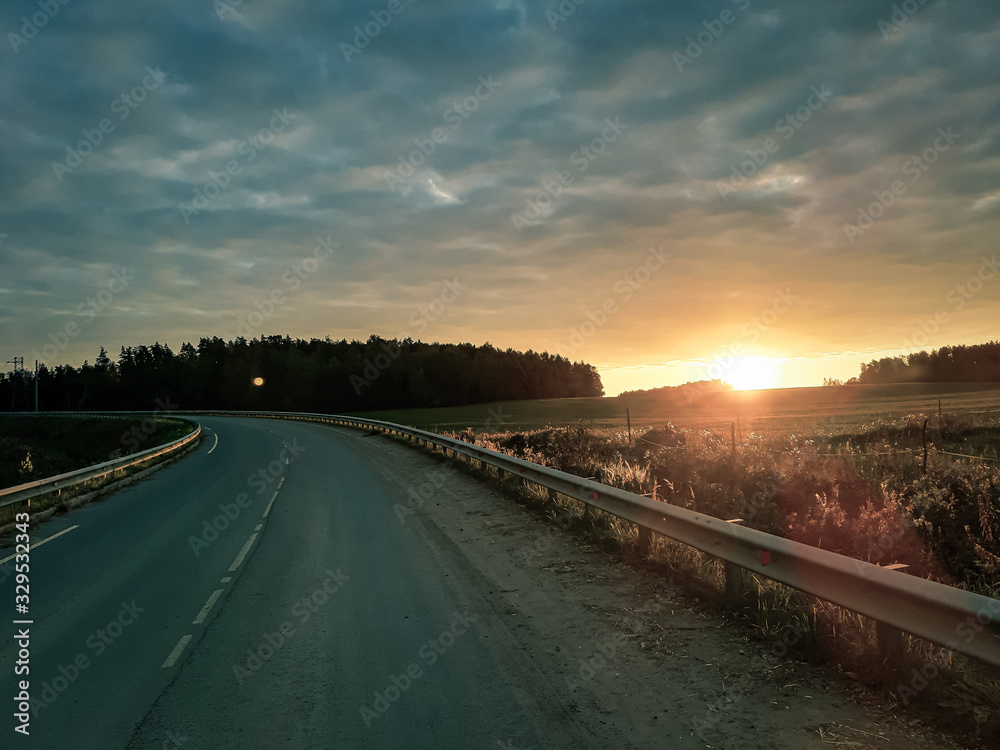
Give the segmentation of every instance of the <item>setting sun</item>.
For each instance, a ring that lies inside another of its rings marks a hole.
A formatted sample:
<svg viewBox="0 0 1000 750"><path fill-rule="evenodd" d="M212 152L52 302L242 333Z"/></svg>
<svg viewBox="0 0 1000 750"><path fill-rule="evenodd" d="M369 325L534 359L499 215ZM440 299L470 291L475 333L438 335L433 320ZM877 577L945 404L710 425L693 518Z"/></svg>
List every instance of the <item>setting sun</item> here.
<svg viewBox="0 0 1000 750"><path fill-rule="evenodd" d="M753 356L735 358L728 372L721 378L732 385L734 390L754 390L778 387L781 378L780 365L780 360L765 357Z"/></svg>

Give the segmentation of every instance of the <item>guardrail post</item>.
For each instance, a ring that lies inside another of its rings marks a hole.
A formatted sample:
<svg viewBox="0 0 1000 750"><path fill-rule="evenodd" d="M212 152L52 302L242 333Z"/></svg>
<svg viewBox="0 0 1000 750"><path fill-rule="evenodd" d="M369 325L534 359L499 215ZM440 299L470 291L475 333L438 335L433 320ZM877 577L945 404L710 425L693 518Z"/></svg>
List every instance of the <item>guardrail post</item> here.
<svg viewBox="0 0 1000 750"><path fill-rule="evenodd" d="M746 585L745 572L743 568L736 564L728 561L723 561L724 567L725 582L724 587L724 597L727 604L734 607L740 605L745 597L746 591Z"/></svg>
<svg viewBox="0 0 1000 750"><path fill-rule="evenodd" d="M644 558L648 556L651 548L653 533L651 529L641 526L637 526L638 530L638 552L640 556Z"/></svg>
<svg viewBox="0 0 1000 750"><path fill-rule="evenodd" d="M890 664L896 667L901 667L903 664L903 656L904 652L903 641L903 632L895 627L876 621L876 638L879 650L888 660Z"/></svg>
<svg viewBox="0 0 1000 750"><path fill-rule="evenodd" d="M879 650L888 660L890 664L896 667L902 667L904 650L903 641L903 632L897 628L876 620L876 639ZM906 569L909 565L900 563L883 566L887 569L900 571Z"/></svg>
<svg viewBox="0 0 1000 750"><path fill-rule="evenodd" d="M729 606L736 607L741 605L746 596L746 578L745 569L733 562L723 560L724 578L724 601ZM742 525L743 519L728 519L727 522L736 525Z"/></svg>

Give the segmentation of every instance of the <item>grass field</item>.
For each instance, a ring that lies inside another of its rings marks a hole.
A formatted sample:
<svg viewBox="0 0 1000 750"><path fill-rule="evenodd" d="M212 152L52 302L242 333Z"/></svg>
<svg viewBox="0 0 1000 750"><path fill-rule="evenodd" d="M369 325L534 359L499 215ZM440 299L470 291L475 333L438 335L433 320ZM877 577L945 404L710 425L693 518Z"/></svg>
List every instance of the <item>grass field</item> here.
<svg viewBox="0 0 1000 750"><path fill-rule="evenodd" d="M25 414L8 414L0 416L0 487L4 488L101 463L130 453L144 450L169 442L190 432L192 428L188 423L163 417L147 418L78 417L71 414L56 416Z"/></svg>
<svg viewBox="0 0 1000 750"><path fill-rule="evenodd" d="M861 433L882 422L894 422L910 415L930 417L930 426L936 426L939 401L943 413L963 416L973 424L989 425L1000 419L1000 383L964 383L956 384L915 384L883 386L845 386L706 393L698 399L646 396L518 401L449 408L378 411L358 415L440 432L513 430L518 431L561 426L581 426L589 428L626 429L626 409L634 430L662 427L668 421L680 428L710 429L727 435L733 422L744 436L753 431L828 437Z"/></svg>

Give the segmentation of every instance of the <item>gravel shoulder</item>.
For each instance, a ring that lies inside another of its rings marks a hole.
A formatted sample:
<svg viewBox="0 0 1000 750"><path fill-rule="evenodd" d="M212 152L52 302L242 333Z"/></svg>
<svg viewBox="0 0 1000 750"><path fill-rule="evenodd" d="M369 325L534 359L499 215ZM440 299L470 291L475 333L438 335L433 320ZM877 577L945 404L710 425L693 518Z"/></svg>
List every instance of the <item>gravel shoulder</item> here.
<svg viewBox="0 0 1000 750"><path fill-rule="evenodd" d="M936 736L912 719L895 717L829 668L807 665L786 656L781 642L764 643L750 638L739 627L700 610L679 587L639 565L632 565L582 540L558 521L525 507L453 467L453 463L381 436L362 437L366 456L387 482L399 487L399 522L423 538L439 557L441 565L479 619L477 626L511 687L548 747L685 748L875 748L883 750L961 747L947 737ZM514 736L503 747L521 747Z"/></svg>

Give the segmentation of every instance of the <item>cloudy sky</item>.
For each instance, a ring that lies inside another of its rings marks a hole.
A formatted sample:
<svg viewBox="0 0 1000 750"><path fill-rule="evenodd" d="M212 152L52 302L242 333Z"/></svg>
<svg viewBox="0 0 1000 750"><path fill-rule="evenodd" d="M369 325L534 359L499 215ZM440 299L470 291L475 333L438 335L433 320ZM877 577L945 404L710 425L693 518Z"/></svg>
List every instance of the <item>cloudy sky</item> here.
<svg viewBox="0 0 1000 750"><path fill-rule="evenodd" d="M292 0L158 0L135 3L11 0L0 9L0 355L78 365L99 351L158 340L174 348L202 337L287 333L295 337L367 338L370 333L556 352L597 365L609 393L718 376L747 379L736 370L774 365L774 384L805 385L856 374L861 361L911 350L995 339L1000 315L1000 267L993 271L1000 230L1000 11L995 2L722 0L670 4L661 0L368 0L328 3Z"/></svg>

